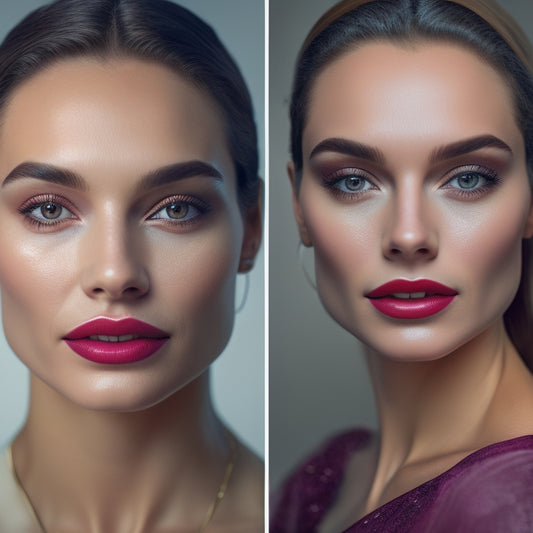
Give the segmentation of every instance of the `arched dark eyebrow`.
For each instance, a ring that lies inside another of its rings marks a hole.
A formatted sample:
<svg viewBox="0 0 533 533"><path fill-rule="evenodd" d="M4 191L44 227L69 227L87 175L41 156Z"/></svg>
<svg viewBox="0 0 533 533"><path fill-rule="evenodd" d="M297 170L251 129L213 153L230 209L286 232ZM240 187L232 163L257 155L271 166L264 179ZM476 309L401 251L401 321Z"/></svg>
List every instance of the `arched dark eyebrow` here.
<svg viewBox="0 0 533 533"><path fill-rule="evenodd" d="M213 178L219 181L223 181L223 176L215 167L207 163L200 161L192 161L180 163L172 164L158 169L144 176L136 188L137 192L141 192L176 181L187 178L198 176L208 177Z"/></svg>
<svg viewBox="0 0 533 533"><path fill-rule="evenodd" d="M31 162L24 162L13 169L2 182L2 187L20 179L29 178L42 180L81 190L87 190L87 183L77 174L71 171L51 165L47 164Z"/></svg>
<svg viewBox="0 0 533 533"><path fill-rule="evenodd" d="M511 148L502 140L492 135L481 135L452 143L435 149L431 155L430 160L432 163L460 156L488 147L498 148L512 154ZM334 152L367 160L381 164L385 164L385 156L381 151L374 147L350 140L339 138L329 138L322 141L314 147L309 157L311 158L322 152Z"/></svg>
<svg viewBox="0 0 533 533"><path fill-rule="evenodd" d="M511 154L513 154L512 149L502 140L492 135L481 135L456 142L436 149L432 154L430 160L432 162L442 161L463 155L488 147L498 148Z"/></svg>
<svg viewBox="0 0 533 533"><path fill-rule="evenodd" d="M41 180L84 191L88 190L88 184L80 175L72 171L44 163L24 162L13 169L3 181L2 187L20 179L29 178ZM142 177L136 188L139 193L152 188L190 177L199 176L211 177L217 180L223 180L222 174L212 165L199 161L189 161L191 162L176 163L158 169Z"/></svg>
<svg viewBox="0 0 533 533"><path fill-rule="evenodd" d="M385 162L385 158L382 152L376 148L351 140L339 138L329 138L322 141L314 147L310 154L310 159L319 154L325 152L333 152L369 160L374 162L383 164Z"/></svg>

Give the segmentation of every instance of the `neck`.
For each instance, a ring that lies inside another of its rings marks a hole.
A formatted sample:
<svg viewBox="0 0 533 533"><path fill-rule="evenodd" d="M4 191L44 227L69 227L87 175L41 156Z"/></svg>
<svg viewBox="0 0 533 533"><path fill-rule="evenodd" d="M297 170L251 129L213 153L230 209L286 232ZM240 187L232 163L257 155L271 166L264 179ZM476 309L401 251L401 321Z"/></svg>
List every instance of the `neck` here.
<svg viewBox="0 0 533 533"><path fill-rule="evenodd" d="M533 402L532 379L508 337L502 322L498 322L477 337L449 355L434 361L408 363L392 361L376 353L368 353L368 364L377 402L381 429L376 475L369 500L380 500L387 486L400 470L405 470L414 465L436 465L437 473L444 471L469 453L489 444L533 431L527 411L517 412L516 407L521 404L531 405L518 399L526 397ZM368 507L376 506L376 501Z"/></svg>
<svg viewBox="0 0 533 533"><path fill-rule="evenodd" d="M27 423L13 444L15 468L41 520L48 531L78 524L90 525L90 531L133 531L158 530L155 521L173 520L197 531L221 481L229 455L229 445L226 432L214 413L209 396L209 380L207 372L170 397L150 408L137 412L123 413L87 410L69 401L36 378L32 377L30 407Z"/></svg>

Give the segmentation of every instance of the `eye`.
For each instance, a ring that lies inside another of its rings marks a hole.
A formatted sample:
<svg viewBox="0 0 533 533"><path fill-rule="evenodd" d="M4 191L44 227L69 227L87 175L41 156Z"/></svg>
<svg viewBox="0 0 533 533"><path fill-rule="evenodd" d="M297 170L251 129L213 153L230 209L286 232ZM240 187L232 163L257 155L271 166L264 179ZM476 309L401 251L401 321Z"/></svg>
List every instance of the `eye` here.
<svg viewBox="0 0 533 533"><path fill-rule="evenodd" d="M19 212L24 215L27 221L40 227L47 226L54 226L60 224L65 221L77 218L70 209L65 206L66 200L53 196L46 196L44 197L36 197L29 200L19 208Z"/></svg>
<svg viewBox="0 0 533 533"><path fill-rule="evenodd" d="M441 188L449 190L454 194L467 198L475 198L480 197L487 193L491 187L498 185L500 180L494 171L477 166L464 169L455 170L453 177L446 182Z"/></svg>
<svg viewBox="0 0 533 533"><path fill-rule="evenodd" d="M483 186L486 182L486 178L477 173L472 172L468 172L460 175L454 178L446 184L451 187L456 187L463 190L471 190L476 188L479 186Z"/></svg>
<svg viewBox="0 0 533 533"><path fill-rule="evenodd" d="M345 193L358 193L375 188L373 184L368 180L361 176L350 176L337 181L334 185L334 187Z"/></svg>
<svg viewBox="0 0 533 533"><path fill-rule="evenodd" d="M352 200L362 198L368 192L372 190L379 190L371 178L366 176L366 172L357 168L343 168L323 177L323 185L334 195L342 199Z"/></svg>
<svg viewBox="0 0 533 533"><path fill-rule="evenodd" d="M166 223L175 224L182 224L194 222L209 210L209 206L204 202L197 198L193 197L174 197L163 200L152 209L152 214L147 218L150 220L161 220Z"/></svg>

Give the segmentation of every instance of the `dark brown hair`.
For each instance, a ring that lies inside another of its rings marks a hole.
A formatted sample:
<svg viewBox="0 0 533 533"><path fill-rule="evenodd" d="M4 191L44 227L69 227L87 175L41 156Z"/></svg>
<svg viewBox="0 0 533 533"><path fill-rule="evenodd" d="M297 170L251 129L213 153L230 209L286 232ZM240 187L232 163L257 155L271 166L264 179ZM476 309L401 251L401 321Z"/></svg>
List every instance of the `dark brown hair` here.
<svg viewBox="0 0 533 533"><path fill-rule="evenodd" d="M167 0L58 0L31 13L10 32L0 46L0 114L17 87L26 80L51 64L66 59L87 56L103 59L129 57L148 60L165 65L210 94L223 113L229 145L236 172L240 205L245 209L255 204L259 191L257 135L250 96L240 71L212 28L188 10Z"/></svg>
<svg viewBox="0 0 533 533"><path fill-rule="evenodd" d="M470 49L499 72L512 89L515 107L515 118L525 141L527 166L530 184L533 184L533 53L529 41L514 20L494 0L343 0L326 12L311 30L300 52L296 68L290 108L292 158L295 166L297 187L301 181L302 165L302 137L306 122L312 86L318 76L326 66L362 43L387 40L400 44L427 41L437 41L458 43ZM523 240L522 273L519 289L511 305L504 315L505 325L511 339L528 367L533 371L533 318L530 287L532 248L529 240Z"/></svg>

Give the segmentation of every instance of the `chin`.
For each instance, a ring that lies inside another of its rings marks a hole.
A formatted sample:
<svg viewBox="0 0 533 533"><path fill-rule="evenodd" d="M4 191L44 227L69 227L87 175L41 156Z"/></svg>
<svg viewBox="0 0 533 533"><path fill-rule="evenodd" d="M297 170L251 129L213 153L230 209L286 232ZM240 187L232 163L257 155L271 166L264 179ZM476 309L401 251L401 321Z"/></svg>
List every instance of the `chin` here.
<svg viewBox="0 0 533 533"><path fill-rule="evenodd" d="M170 390L168 388L156 389L143 388L135 390L125 390L119 387L112 387L105 389L100 388L94 391L84 391L85 394L70 395L62 394L69 401L86 410L103 412L128 413L140 412L151 408L163 402L168 398L183 389L186 385L182 385Z"/></svg>
<svg viewBox="0 0 533 533"><path fill-rule="evenodd" d="M208 370L212 361L210 360L200 367L183 366L179 368L174 364L174 372L169 372L168 368L144 369L139 368L119 370L115 368L111 371L98 369L92 372L70 372L66 374L55 375L53 380L36 375L36 378L48 388L57 394L57 399L62 403L67 402L87 410L106 412L137 412L152 408L179 392L187 390L191 384L208 375Z"/></svg>
<svg viewBox="0 0 533 533"><path fill-rule="evenodd" d="M368 335L360 331L349 331L357 337L372 353L376 353L390 360L398 362L428 362L438 360L449 356L459 351L465 350L464 355L469 351L473 353L483 353L488 350L483 345L488 341L487 348L498 346L498 339L503 331L503 324L501 317L484 325L478 329L463 329L458 325L454 328L441 328L437 325L426 325L402 326L385 333L380 336Z"/></svg>

